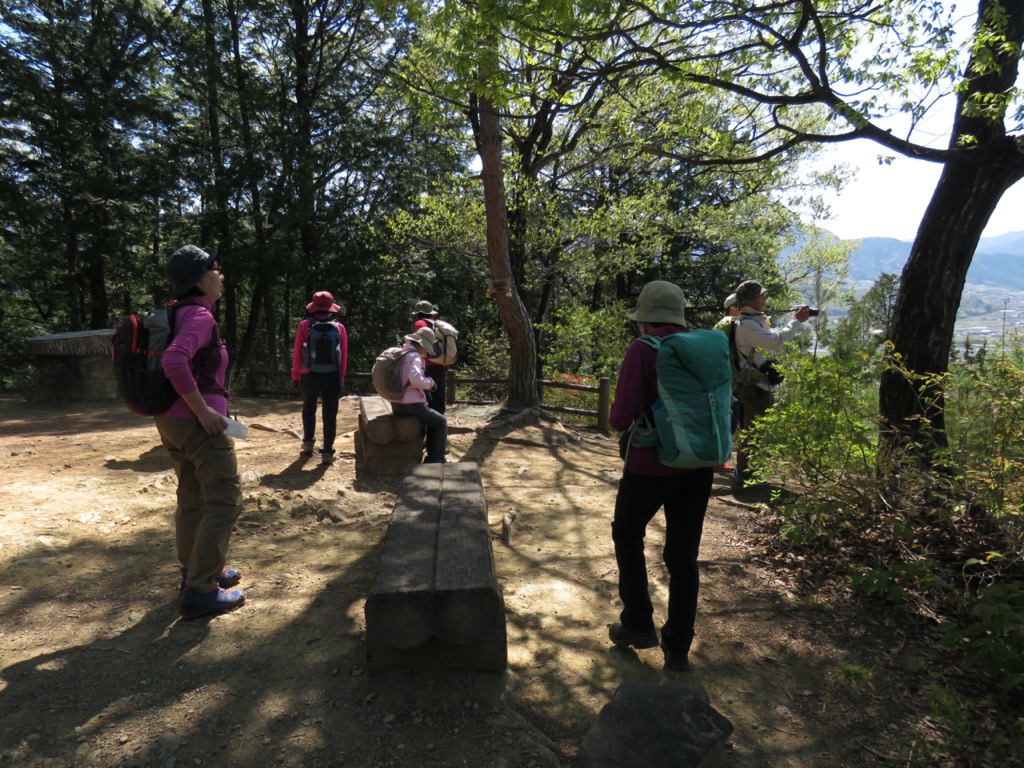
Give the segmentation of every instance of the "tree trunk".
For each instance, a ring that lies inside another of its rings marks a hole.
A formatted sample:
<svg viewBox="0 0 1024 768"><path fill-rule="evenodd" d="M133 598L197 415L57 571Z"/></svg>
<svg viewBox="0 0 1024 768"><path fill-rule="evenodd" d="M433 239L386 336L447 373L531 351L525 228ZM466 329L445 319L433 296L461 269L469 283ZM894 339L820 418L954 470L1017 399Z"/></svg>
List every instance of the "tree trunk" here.
<svg viewBox="0 0 1024 768"><path fill-rule="evenodd" d="M479 123L477 142L481 158L488 250L493 286L500 317L510 343L510 361L508 407L524 409L539 406L536 372L537 352L529 316L511 272L506 204L501 153L501 139L498 116L491 99L482 95L479 99Z"/></svg>
<svg viewBox="0 0 1024 768"><path fill-rule="evenodd" d="M1018 54L1024 35L1024 0L980 0L977 21L979 30L994 18L1000 19L1003 44L996 48L981 46L973 51L967 66L966 88L959 92L950 147L973 146L947 161L919 229L902 277L890 337L895 352L912 375L947 372L956 318L967 273L978 242L998 202L1007 189L1024 176L1024 148L1016 137L1007 136L1002 114L985 114L967 106L973 102L992 104L991 95L1009 92L1017 80ZM884 475L896 471L908 449L913 460L926 459L929 448L946 446L944 404L940 387L921 393L897 371L885 371L880 386L881 442L877 466Z"/></svg>
<svg viewBox="0 0 1024 768"><path fill-rule="evenodd" d="M903 271L890 336L894 349L910 372L921 374L947 372L956 318L967 273L983 230L1005 190L1024 175L1024 158L1012 138L994 143L963 160L953 160L945 166ZM942 392L920 392L897 371L884 372L879 393L883 433L879 467L885 473L906 447L930 448L946 445Z"/></svg>

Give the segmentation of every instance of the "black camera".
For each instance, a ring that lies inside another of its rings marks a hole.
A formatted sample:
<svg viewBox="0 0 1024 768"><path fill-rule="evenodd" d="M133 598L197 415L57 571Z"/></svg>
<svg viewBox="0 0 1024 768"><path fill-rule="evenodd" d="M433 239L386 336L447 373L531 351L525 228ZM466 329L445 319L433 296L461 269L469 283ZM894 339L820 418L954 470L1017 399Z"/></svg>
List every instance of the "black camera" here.
<svg viewBox="0 0 1024 768"><path fill-rule="evenodd" d="M818 308L808 308L809 316L811 317L815 317L819 315L820 311ZM794 307L789 310L791 312L797 311L798 307Z"/></svg>

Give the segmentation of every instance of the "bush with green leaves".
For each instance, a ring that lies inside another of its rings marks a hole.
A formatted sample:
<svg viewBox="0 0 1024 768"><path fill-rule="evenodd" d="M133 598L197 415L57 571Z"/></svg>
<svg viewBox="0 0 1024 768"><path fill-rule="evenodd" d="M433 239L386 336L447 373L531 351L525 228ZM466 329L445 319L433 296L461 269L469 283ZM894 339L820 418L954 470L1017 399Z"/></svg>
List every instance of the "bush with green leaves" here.
<svg viewBox="0 0 1024 768"><path fill-rule="evenodd" d="M871 542L858 550L846 576L857 593L891 603L913 602L927 613L961 617L947 635L947 642L963 647L967 664L981 669L1006 691L1024 684L1024 508L1024 406L1018 394L1024 387L1024 371L1016 364L1019 353L958 356L946 373L915 375L903 368L899 356L871 351L861 343L847 344L843 354L813 359L791 353L780 356L787 377L773 408L752 430L752 467L760 479L780 481L795 494L776 498L782 538L792 547L819 541ZM922 413L941 406L945 409L948 441L938 439L925 418L905 432L916 437L894 477L876 474L876 383L883 365L895 365L921 399Z"/></svg>
<svg viewBox="0 0 1024 768"><path fill-rule="evenodd" d="M950 646L960 643L964 648L965 663L969 666L979 667L1006 692L1019 688L1024 688L1024 581L991 584L980 590L970 612L973 622L963 627L950 627L944 638L945 645Z"/></svg>
<svg viewBox="0 0 1024 768"><path fill-rule="evenodd" d="M780 478L797 492L797 497L783 508L788 521L783 533L796 541L812 540L835 530L845 519L862 515L872 508L877 498L874 474L877 440L876 380L870 373L872 360L865 352L846 358L827 356L815 358L783 354L779 359L787 379L777 397L776 406L758 421L751 435L751 469L759 479Z"/></svg>

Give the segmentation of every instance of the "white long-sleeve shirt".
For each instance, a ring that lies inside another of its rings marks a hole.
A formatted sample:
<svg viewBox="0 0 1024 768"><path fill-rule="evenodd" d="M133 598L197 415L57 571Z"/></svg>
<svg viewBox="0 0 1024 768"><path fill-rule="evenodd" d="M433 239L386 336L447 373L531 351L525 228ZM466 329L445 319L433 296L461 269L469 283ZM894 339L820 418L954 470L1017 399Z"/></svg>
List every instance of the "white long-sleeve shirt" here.
<svg viewBox="0 0 1024 768"><path fill-rule="evenodd" d="M768 327L764 315L748 307L743 307L737 322L735 332L735 341L741 368L758 368L770 357L761 350L775 351L781 348L784 343L792 339L804 324L794 317L781 330ZM768 390L774 389L770 385L764 383L757 385Z"/></svg>

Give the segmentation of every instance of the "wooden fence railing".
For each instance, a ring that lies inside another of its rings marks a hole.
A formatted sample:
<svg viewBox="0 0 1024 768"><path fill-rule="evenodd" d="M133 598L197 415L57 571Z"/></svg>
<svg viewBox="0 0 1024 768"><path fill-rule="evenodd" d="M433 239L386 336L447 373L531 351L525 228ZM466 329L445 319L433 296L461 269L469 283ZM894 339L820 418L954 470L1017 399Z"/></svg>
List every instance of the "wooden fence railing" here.
<svg viewBox="0 0 1024 768"><path fill-rule="evenodd" d="M597 386L575 384L545 380L540 381L542 405L548 411L596 418L598 427L603 432L610 432L610 407L611 397L610 378L601 377ZM457 387L474 385L493 386L499 387L507 385L507 380L502 378L480 378L459 376L456 371L449 369L447 373L446 396L448 404L490 404L497 400L470 400L457 397ZM577 408L543 403L543 392L548 389L561 389L596 394L596 409ZM370 373L348 371L345 376L350 391L356 388L350 383L359 382L358 391L370 393L372 389ZM266 377L271 381L287 378L286 374L270 371L257 371L249 370L250 375Z"/></svg>

